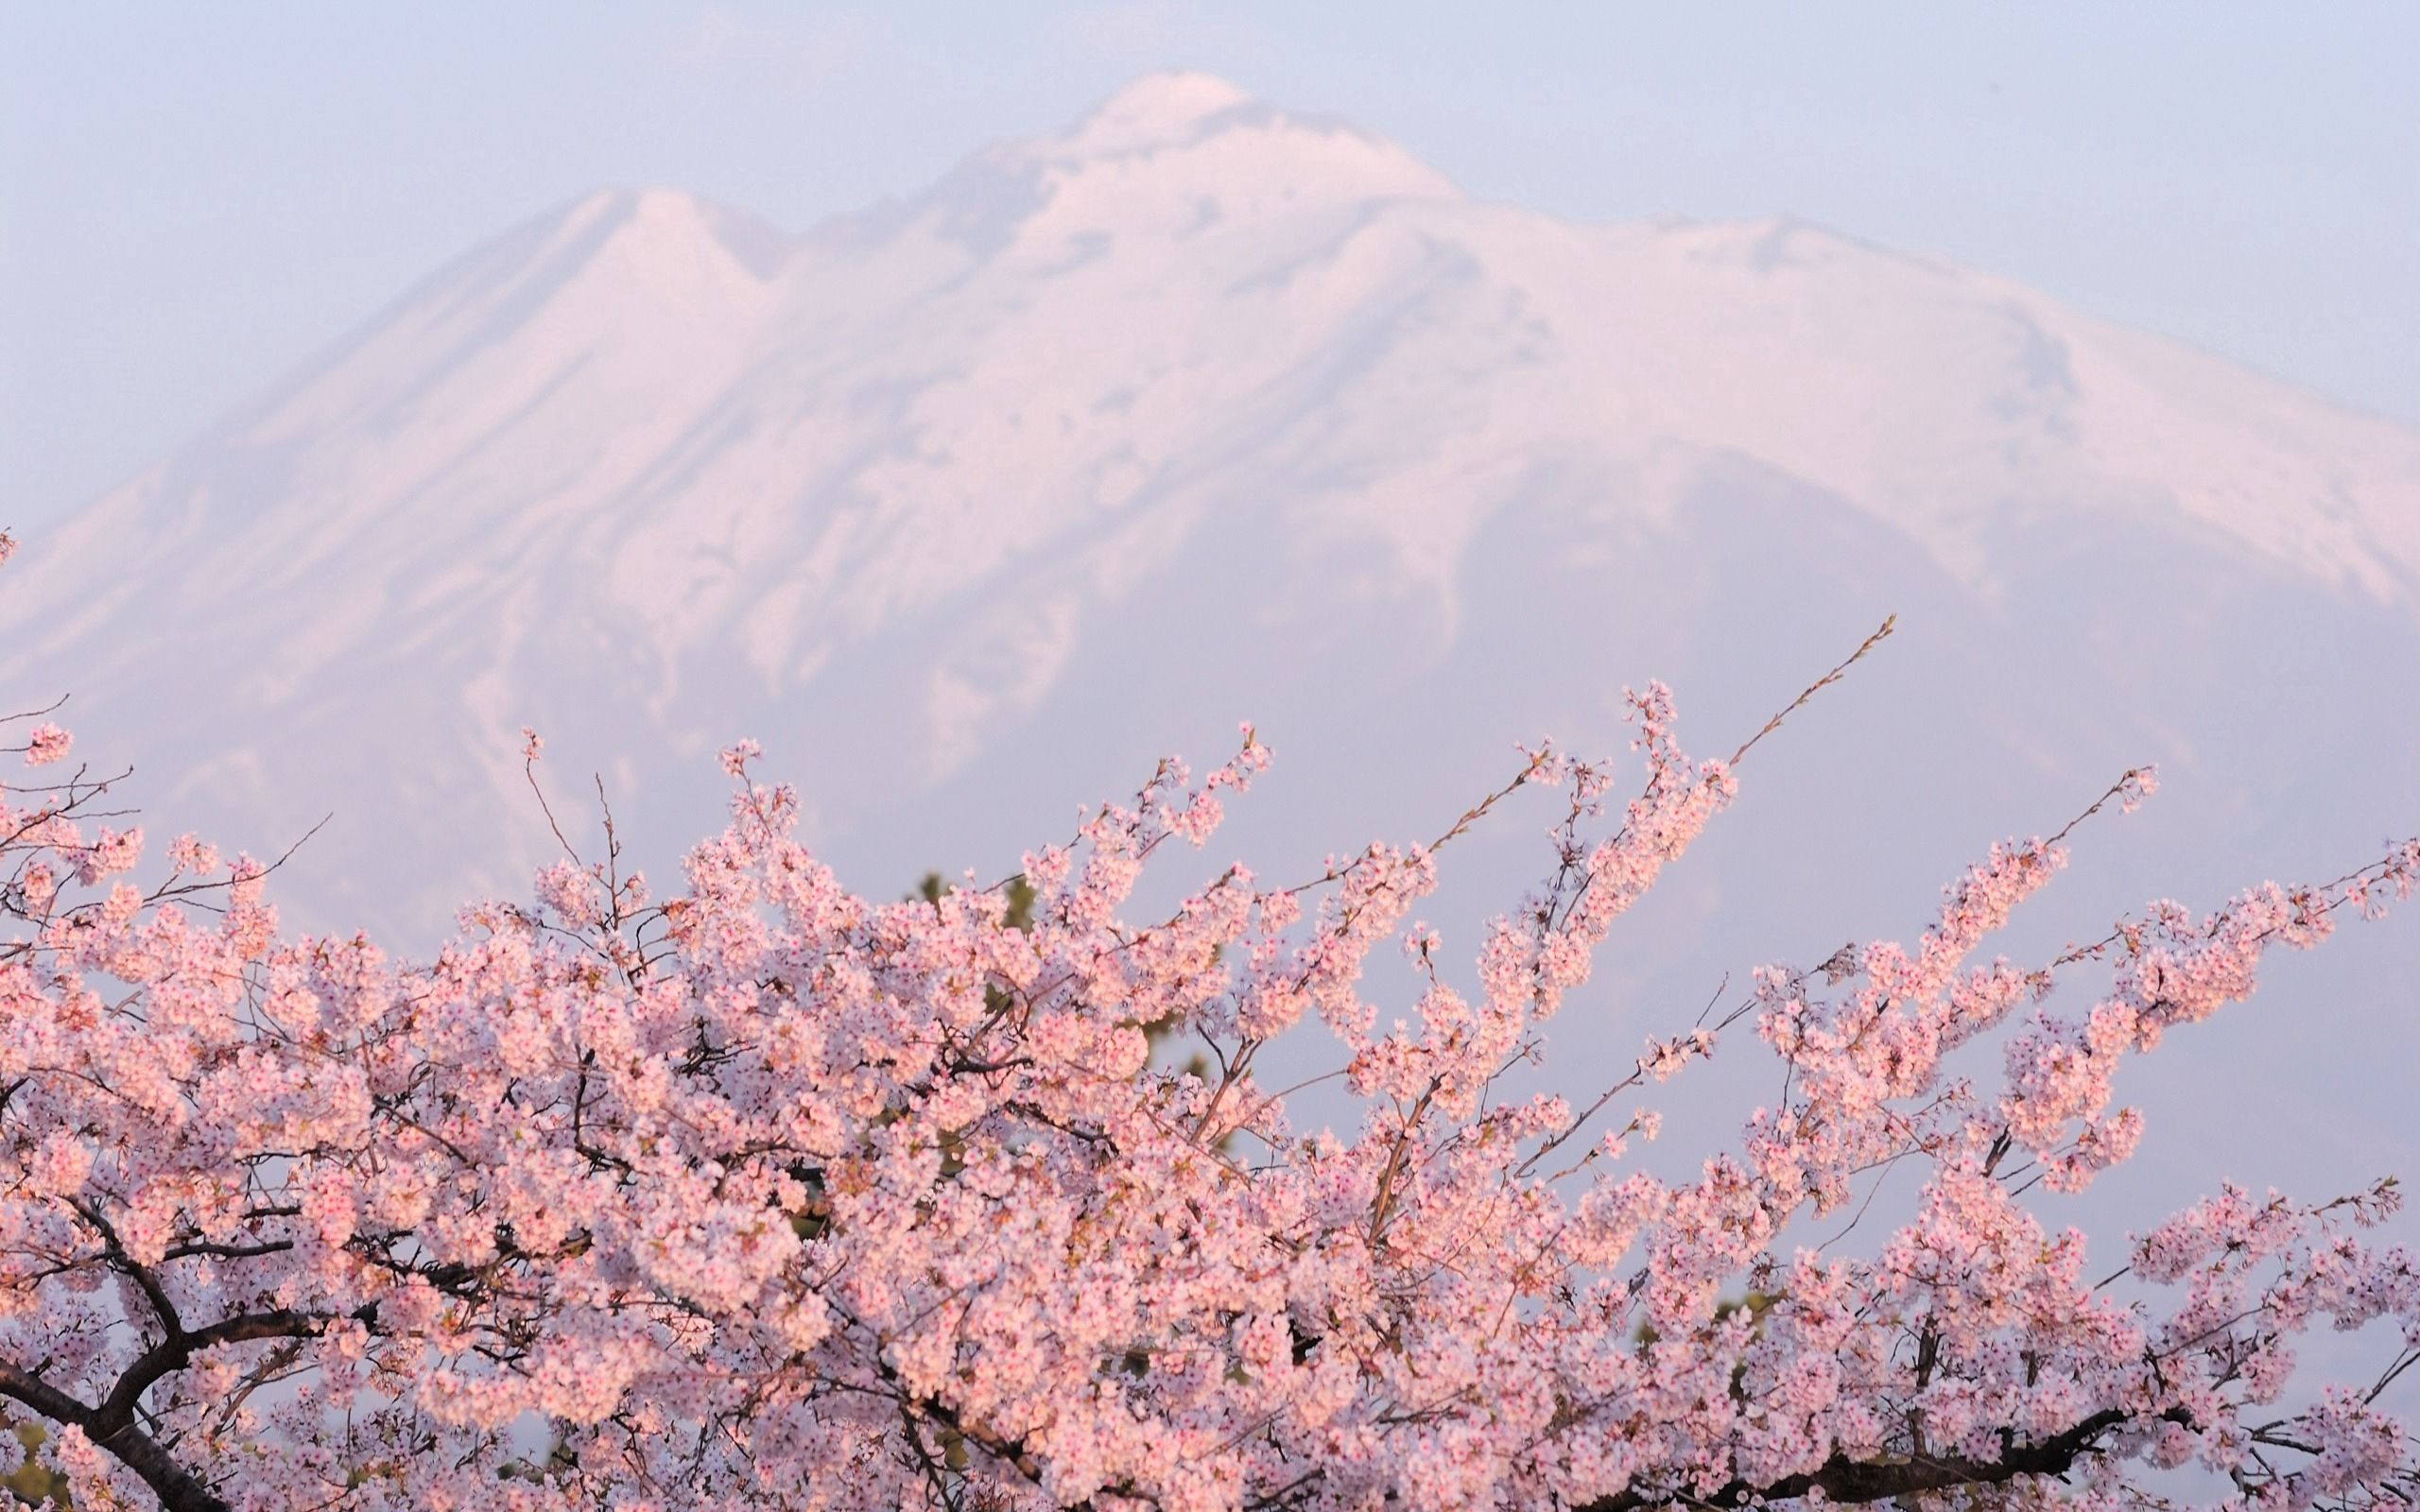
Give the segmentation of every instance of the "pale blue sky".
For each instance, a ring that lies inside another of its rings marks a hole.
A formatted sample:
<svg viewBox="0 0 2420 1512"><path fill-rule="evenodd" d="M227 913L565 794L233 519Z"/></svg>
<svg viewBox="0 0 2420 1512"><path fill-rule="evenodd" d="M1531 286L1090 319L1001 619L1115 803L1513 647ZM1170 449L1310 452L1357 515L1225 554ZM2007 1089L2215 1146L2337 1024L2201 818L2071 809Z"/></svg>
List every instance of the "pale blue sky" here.
<svg viewBox="0 0 2420 1512"><path fill-rule="evenodd" d="M1146 67L1207 67L1284 106L1340 115L1394 137L1478 194L1583 219L1795 213L1882 243L1941 253L2037 284L2087 309L2169 333L2359 407L2420 424L2420 7L2409 4L1693 7L1138 3L1080 6L630 4L77 6L0 2L0 514L23 525L80 501L203 426L459 249L524 216L599 184L670 183L739 204L790 228L921 185L984 141L1053 129Z"/></svg>

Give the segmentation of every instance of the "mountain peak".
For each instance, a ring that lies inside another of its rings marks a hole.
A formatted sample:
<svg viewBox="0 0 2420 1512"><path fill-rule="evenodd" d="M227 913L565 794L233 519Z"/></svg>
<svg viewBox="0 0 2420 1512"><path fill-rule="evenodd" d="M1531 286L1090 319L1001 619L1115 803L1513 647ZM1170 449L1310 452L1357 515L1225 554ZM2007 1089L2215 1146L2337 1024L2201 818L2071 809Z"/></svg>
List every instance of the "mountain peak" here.
<svg viewBox="0 0 2420 1512"><path fill-rule="evenodd" d="M1144 74L1116 92L1086 116L1072 134L1074 142L1097 150L1130 150L1177 144L1198 135L1204 122L1228 112L1256 103L1252 95L1235 83L1209 73L1181 70L1161 70Z"/></svg>
<svg viewBox="0 0 2420 1512"><path fill-rule="evenodd" d="M644 266L667 259L686 262L701 255L725 257L755 277L767 276L787 251L788 237L753 215L673 187L603 187L575 201L552 217L554 240L585 242L592 251L612 248Z"/></svg>
<svg viewBox="0 0 2420 1512"><path fill-rule="evenodd" d="M1052 239L1067 232L1139 231L1146 223L1198 230L1211 220L1248 225L1310 209L1327 211L1388 199L1461 198L1453 182L1398 145L1342 121L1280 110L1217 75L1161 70L1136 77L1060 135L1007 144L983 154L941 187L944 197L975 195L997 221L1003 204L1024 224Z"/></svg>

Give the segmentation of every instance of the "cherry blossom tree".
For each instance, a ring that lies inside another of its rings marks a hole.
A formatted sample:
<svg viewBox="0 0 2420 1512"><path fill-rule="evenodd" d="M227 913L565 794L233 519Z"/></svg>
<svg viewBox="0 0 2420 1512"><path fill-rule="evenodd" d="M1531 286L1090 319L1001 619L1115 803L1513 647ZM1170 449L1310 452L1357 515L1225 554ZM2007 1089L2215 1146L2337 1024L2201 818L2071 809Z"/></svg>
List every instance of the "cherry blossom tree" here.
<svg viewBox="0 0 2420 1512"><path fill-rule="evenodd" d="M2000 844L1961 875L1917 935L1755 972L1752 989L1648 1041L1627 1077L1575 1099L1499 1095L1619 919L1733 799L1741 763L1685 755L1665 689L1632 696L1635 752L1620 762L1526 750L1503 784L1426 844L1374 844L1290 886L1227 865L1162 916L1133 917L1137 876L1203 845L1270 758L1256 735L1197 783L1178 761L1023 861L1031 918L1010 919L1007 884L881 903L850 895L791 833L799 804L746 743L726 753L732 817L658 897L608 839L544 870L531 904L475 903L433 961L392 960L366 938L285 936L266 896L270 867L179 837L142 884L146 845L46 710L0 726L16 767L0 813L0 1391L84 1507L267 1508L1641 1508L1820 1502L2114 1507L2176 1494L2269 1512L2411 1505L2416 1457L2388 1398L2420 1354L2420 1271L2363 1232L2396 1207L2392 1181L2308 1200L2227 1187L2088 1258L2084 1235L2045 1227L2028 1195L2083 1187L2135 1147L2143 1116L2111 1101L2119 1066L2253 990L2261 957L2383 910L2420 881L2420 842L2316 886L2255 886L2204 913L2163 901L2036 966L1980 955L1984 941L2066 863L2067 831ZM1458 839L1528 788L1558 795L1542 883L1478 936L1473 974L1412 912ZM1788 1065L1788 1091L1682 1181L1639 1170L1627 1143L1656 1131L1633 1096L1733 1043ZM1866 1260L1818 1253L1805 1220L1858 1199L1864 1174L1893 1160L1924 1172L1910 1215ZM1340 1132L1295 1124L1260 1061L1288 1033L1330 1039L1358 1120ZM2376 1376L2327 1385L2296 1377L2298 1334L2367 1325L2379 1335ZM1377 947L1402 947L1421 986L1397 1022L1363 991ZM1201 1047L1198 1074L1149 1053L1148 1025ZM2131 772L2085 813L2131 807L2153 783Z"/></svg>

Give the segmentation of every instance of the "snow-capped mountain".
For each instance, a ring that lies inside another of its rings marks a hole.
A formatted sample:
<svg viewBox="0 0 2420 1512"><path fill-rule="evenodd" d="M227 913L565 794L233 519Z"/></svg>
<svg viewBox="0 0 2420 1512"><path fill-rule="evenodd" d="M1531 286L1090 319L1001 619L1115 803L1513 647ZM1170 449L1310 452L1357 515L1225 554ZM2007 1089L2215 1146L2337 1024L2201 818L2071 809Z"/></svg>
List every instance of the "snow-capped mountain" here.
<svg viewBox="0 0 2420 1512"><path fill-rule="evenodd" d="M1141 79L1062 135L991 147L919 196L794 235L669 189L599 193L515 228L440 271L292 380L39 540L0 581L0 677L11 690L68 692L86 749L137 760L156 831L193 828L267 852L334 811L282 888L291 919L428 941L465 895L510 890L552 849L516 757L525 722L549 737L548 780L576 799L595 767L658 867L716 820L715 746L748 733L806 791L813 837L862 888L894 890L928 865L999 869L1172 748L1215 761L1249 714L1281 755L1218 849L1293 860L1426 833L1501 776L1519 737L1618 749L1617 688L1662 675L1704 749L1722 750L1895 610L1899 638L1754 758L1740 807L1643 916L1601 982L1604 1002L1702 1000L1717 971L1922 922L1936 885L1998 833L2053 827L2128 765L2160 761L2169 788L2151 812L2091 834L2060 932L2164 891L2200 902L2267 873L2325 875L2420 819L2420 437L1994 277L1790 221L1582 226L1473 198L1389 142L1181 73ZM2381 939L2325 984L2333 1012L2408 1060L2419 1042L2407 1000L2376 988L2420 953ZM1474 844L1470 914L1536 869L1533 814ZM2321 1143L2369 1139L2342 1110L2387 1085L2358 1066L2344 1095L2297 1103Z"/></svg>

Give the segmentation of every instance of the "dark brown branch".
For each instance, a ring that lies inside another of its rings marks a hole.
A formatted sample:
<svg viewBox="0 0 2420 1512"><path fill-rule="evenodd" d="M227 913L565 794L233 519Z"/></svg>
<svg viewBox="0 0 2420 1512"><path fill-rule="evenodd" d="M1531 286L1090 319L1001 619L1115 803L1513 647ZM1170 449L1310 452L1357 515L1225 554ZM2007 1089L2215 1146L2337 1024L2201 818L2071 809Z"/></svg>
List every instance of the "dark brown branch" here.
<svg viewBox="0 0 2420 1512"><path fill-rule="evenodd" d="M194 1331L177 1331L129 1366L104 1402L92 1413L92 1432L96 1442L102 1441L105 1431L131 1422L137 1401L158 1381L188 1365L194 1354L219 1345L276 1338L306 1338L318 1336L335 1319L331 1314L282 1309L269 1312L235 1314ZM372 1308L363 1308L357 1317L371 1314Z"/></svg>
<svg viewBox="0 0 2420 1512"><path fill-rule="evenodd" d="M97 1206L71 1199L70 1207L101 1236L112 1265L136 1281L167 1339L174 1339L184 1332L176 1309L152 1269L134 1262L123 1245L118 1234Z"/></svg>
<svg viewBox="0 0 2420 1512"><path fill-rule="evenodd" d="M97 1429L99 1414L75 1398L14 1366L0 1361L0 1394L22 1403L53 1422L80 1429L141 1478L158 1500L164 1512L230 1512L228 1504L176 1461L164 1448L128 1419L107 1434Z"/></svg>
<svg viewBox="0 0 2420 1512"><path fill-rule="evenodd" d="M1837 1455L1816 1469L1757 1487L1737 1480L1707 1495L1699 1496L1680 1488L1633 1489L1585 1504L1578 1512L1635 1512L1683 1502L1719 1508L1801 1498L1819 1488L1833 1503L1865 1503L1932 1491L1999 1484L2023 1476L2063 1475L2083 1456L2097 1450L2102 1436L2133 1417L2119 1409L2106 1409L2039 1443L2009 1449L1996 1460L1979 1461L1954 1455L1925 1455L1897 1459L1861 1461ZM2169 1421L2189 1422L2182 1409L2172 1409L2159 1417Z"/></svg>

